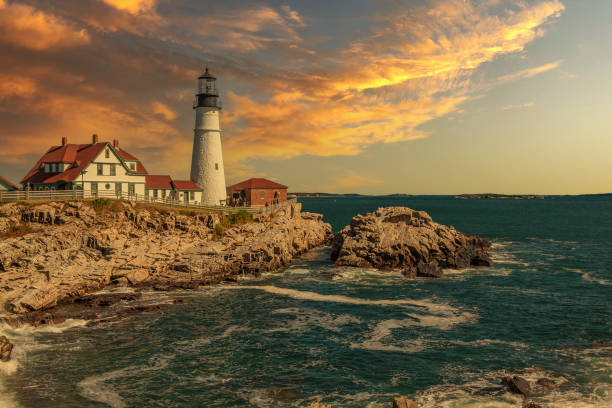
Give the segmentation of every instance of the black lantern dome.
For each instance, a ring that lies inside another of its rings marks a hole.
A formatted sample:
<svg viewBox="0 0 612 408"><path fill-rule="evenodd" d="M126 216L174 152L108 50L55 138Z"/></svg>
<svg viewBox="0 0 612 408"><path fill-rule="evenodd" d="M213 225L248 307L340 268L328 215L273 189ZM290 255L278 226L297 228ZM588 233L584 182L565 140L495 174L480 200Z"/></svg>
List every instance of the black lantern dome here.
<svg viewBox="0 0 612 408"><path fill-rule="evenodd" d="M221 107L217 100L219 95L216 86L216 77L215 77L209 73L208 67L206 67L205 72L198 77L198 86L193 108L204 107L213 107L221 110Z"/></svg>

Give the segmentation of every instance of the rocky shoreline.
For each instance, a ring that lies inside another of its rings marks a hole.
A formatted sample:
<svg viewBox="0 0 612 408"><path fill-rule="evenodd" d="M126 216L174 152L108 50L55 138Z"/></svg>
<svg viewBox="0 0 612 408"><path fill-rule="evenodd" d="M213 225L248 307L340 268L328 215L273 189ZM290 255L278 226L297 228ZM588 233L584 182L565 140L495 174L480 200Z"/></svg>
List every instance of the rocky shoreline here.
<svg viewBox="0 0 612 408"><path fill-rule="evenodd" d="M321 215L301 211L301 204L291 204L253 220L237 220L211 213L168 210L162 207L144 206L124 201L96 202L67 201L32 205L28 203L11 203L0 206L0 292L0 320L12 325L27 323L35 325L61 321L66 318L87 316L89 320L96 321L108 305L133 298L139 295L95 296L89 295L109 285L130 286L142 289L167 290L198 287L235 279L242 275L255 275L280 268L290 263L292 259L312 248L329 242L332 236L330 225L323 222Z"/></svg>

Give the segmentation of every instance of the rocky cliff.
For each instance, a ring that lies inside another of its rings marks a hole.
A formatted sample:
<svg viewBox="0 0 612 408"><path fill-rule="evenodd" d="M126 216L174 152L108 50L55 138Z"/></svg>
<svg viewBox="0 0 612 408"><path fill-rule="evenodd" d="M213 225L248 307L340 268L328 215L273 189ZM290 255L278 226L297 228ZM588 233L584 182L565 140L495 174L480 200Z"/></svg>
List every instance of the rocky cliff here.
<svg viewBox="0 0 612 408"><path fill-rule="evenodd" d="M336 265L367 267L386 269L401 268L407 277L423 276L440 277L444 268L464 268L472 266L485 266L493 264L487 254L491 244L480 237L465 235L451 226L447 226L434 222L426 212L413 210L405 207L386 207L364 215L358 215L353 218L350 225L345 228L334 237L331 256Z"/></svg>
<svg viewBox="0 0 612 408"><path fill-rule="evenodd" d="M200 285L211 284L243 274L257 274L287 265L296 256L331 239L331 227L322 221L322 215L302 212L300 204L292 204L251 222L232 225L216 214L170 210L137 205L127 202L115 201L107 208L95 210L91 202L73 202L49 202L38 205L11 203L0 206L0 313L0 318L53 307L63 300L81 297L112 283L131 285L151 285L158 289L175 288L194 288Z"/></svg>

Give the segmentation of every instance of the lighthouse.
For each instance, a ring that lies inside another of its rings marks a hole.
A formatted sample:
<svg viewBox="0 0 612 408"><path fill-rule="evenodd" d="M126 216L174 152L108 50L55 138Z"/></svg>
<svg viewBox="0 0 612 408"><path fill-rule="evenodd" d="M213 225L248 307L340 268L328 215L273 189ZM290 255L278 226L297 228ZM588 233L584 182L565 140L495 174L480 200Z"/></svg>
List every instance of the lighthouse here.
<svg viewBox="0 0 612 408"><path fill-rule="evenodd" d="M226 188L222 153L221 132L219 121L219 113L221 108L218 102L218 92L216 88L216 78L210 74L207 67L204 74L199 76L196 95L193 106L195 113L195 123L191 170L191 180L203 189L202 196L202 205L225 205L226 197Z"/></svg>

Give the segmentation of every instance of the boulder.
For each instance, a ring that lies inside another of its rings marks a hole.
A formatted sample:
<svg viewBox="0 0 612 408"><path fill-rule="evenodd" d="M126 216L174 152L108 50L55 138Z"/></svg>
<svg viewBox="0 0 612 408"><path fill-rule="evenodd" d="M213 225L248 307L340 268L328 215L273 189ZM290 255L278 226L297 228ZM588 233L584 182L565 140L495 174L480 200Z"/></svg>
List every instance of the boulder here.
<svg viewBox="0 0 612 408"><path fill-rule="evenodd" d="M11 353L13 348L13 344L11 344L7 337L3 336L0 336L0 361L1 361L5 362L10 360Z"/></svg>
<svg viewBox="0 0 612 408"><path fill-rule="evenodd" d="M138 269L136 270L130 271L126 276L127 279L132 285L140 283L145 281L149 278L149 274L146 270L142 269Z"/></svg>
<svg viewBox="0 0 612 408"><path fill-rule="evenodd" d="M524 397L528 397L533 394L532 386L530 382L523 378L518 376L514 376L510 377L508 376L502 378L502 383L509 387L510 391L514 393L523 395Z"/></svg>
<svg viewBox="0 0 612 408"><path fill-rule="evenodd" d="M541 378L536 381L536 384L550 391L550 390L557 388L557 384L553 380L546 378Z"/></svg>
<svg viewBox="0 0 612 408"><path fill-rule="evenodd" d="M457 269L478 266L491 266L492 262L488 255L491 246L489 242L477 236L470 236L458 231L453 227L436 223L426 212L413 210L406 207L387 207L377 209L375 212L356 216L352 219L350 224L335 236L332 242L331 260L338 266L373 267L381 269L403 269L403 274L407 277L442 277L444 267Z"/></svg>
<svg viewBox="0 0 612 408"><path fill-rule="evenodd" d="M392 407L395 408L419 408L417 404L412 400L405 397L398 397L394 399Z"/></svg>

